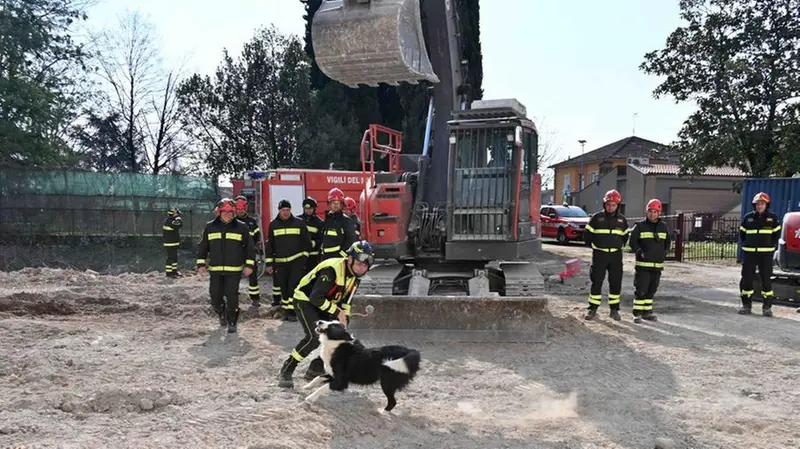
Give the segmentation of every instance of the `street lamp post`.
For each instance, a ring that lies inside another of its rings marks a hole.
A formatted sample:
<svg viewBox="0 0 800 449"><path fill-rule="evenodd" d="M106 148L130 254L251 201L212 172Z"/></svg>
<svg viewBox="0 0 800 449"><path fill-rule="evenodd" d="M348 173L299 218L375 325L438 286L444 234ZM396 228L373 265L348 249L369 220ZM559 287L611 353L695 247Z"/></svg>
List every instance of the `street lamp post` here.
<svg viewBox="0 0 800 449"><path fill-rule="evenodd" d="M584 161L583 159L586 140L582 139L578 141L581 146L580 172L579 179L579 188L581 191L585 187L584 184L585 175L584 172Z"/></svg>

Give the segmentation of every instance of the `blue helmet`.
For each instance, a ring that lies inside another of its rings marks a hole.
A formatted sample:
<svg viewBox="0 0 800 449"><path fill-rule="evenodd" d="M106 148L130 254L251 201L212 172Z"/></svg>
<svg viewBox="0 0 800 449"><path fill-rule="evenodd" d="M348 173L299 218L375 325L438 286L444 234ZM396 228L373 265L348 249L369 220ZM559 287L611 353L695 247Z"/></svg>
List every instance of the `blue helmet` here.
<svg viewBox="0 0 800 449"><path fill-rule="evenodd" d="M356 261L367 264L367 266L371 266L374 262L374 252L372 247L369 242L364 240L354 242L347 251L347 255L352 257Z"/></svg>

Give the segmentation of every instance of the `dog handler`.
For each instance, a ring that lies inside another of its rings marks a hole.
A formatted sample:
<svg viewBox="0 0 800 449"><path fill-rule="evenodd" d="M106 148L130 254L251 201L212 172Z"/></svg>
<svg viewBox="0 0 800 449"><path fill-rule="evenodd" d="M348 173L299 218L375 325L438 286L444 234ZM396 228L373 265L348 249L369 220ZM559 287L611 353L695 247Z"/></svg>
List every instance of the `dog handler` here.
<svg viewBox="0 0 800 449"><path fill-rule="evenodd" d="M657 317L653 312L653 306L654 296L657 291L666 256L671 244L668 229L665 222L659 218L662 211L662 203L657 199L653 199L647 203L645 219L635 224L630 236L630 246L636 256L634 285L635 289L635 298L633 304L633 310L634 322L640 323L642 319L653 321L657 321Z"/></svg>
<svg viewBox="0 0 800 449"><path fill-rule="evenodd" d="M330 258L319 263L316 267L303 277L294 292L294 303L296 314L305 334L281 368L279 375L279 386L283 388L293 388L292 376L298 364L306 358L320 344L314 329L314 323L318 320L330 320L335 319L346 324L350 315L350 297L357 287L361 276L367 273L374 260L373 249L367 241L356 241L346 252L346 257ZM304 377L311 380L324 373L323 361L318 357L312 361Z"/></svg>
<svg viewBox="0 0 800 449"><path fill-rule="evenodd" d="M607 271L609 286L608 303L610 310L610 316L617 321L621 320L619 312L623 267L622 248L627 244L629 233L627 219L617 210L623 198L618 191L613 189L605 193L603 200L603 210L593 215L586 227L584 237L586 245L593 249L590 270L591 285L590 289L588 313L584 316L587 321L593 319L602 300L602 285Z"/></svg>

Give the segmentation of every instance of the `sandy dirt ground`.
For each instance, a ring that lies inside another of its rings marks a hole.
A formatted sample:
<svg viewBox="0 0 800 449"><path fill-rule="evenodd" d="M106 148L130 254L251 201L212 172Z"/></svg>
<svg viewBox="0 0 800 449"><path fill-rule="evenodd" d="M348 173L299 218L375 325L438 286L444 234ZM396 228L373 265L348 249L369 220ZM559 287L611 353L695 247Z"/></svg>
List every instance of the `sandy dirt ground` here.
<svg viewBox="0 0 800 449"><path fill-rule="evenodd" d="M207 280L191 276L172 282L156 274L103 276L88 272L30 269L0 275L0 448L359 448L716 448L771 449L800 447L800 429L796 424L800 409L800 313L777 306L775 318L736 315L737 268L685 264L668 266L656 304L660 322L637 325L630 320L632 272L626 271L623 322L609 320L606 305L598 322L583 322L586 294L586 273L570 284L549 286L549 341L532 345L418 344L424 357L419 379L400 396L395 414L383 417L375 412L385 401L379 388L358 388L321 398L314 406L302 405L303 390L279 390L274 379L280 364L300 335L299 325L266 319L257 312L245 311L238 334L226 335L207 314ZM540 265L547 275L562 269L565 258L589 256L583 247L547 246L554 256ZM300 387L305 366L300 366L295 384Z"/></svg>

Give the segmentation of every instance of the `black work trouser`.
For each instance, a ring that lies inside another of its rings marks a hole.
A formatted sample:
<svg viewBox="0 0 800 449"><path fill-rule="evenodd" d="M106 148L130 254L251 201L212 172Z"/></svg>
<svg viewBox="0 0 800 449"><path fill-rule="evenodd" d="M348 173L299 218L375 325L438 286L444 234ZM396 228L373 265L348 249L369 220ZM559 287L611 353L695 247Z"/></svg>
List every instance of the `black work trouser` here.
<svg viewBox="0 0 800 449"><path fill-rule="evenodd" d="M306 260L306 264L304 276L306 274L315 268L317 264L321 261L320 258L319 254L312 254L314 255L309 255Z"/></svg>
<svg viewBox="0 0 800 449"><path fill-rule="evenodd" d="M232 273L218 274L212 273L210 276L210 289L211 303L216 313L220 315L227 313L228 320L234 320L238 316L239 306L238 292L241 273Z"/></svg>
<svg viewBox="0 0 800 449"><path fill-rule="evenodd" d="M165 246L166 254L165 273L168 274L174 273L178 271L178 246Z"/></svg>
<svg viewBox="0 0 800 449"><path fill-rule="evenodd" d="M275 264L275 270L276 276L281 292L281 307L285 310L289 311L294 310L293 301L293 297L294 291L301 279L306 273L306 258L302 257L289 262Z"/></svg>
<svg viewBox="0 0 800 449"><path fill-rule="evenodd" d="M623 270L622 251L618 250L614 252L606 252L598 250L593 250L592 260L590 268L590 275L591 285L589 298L588 300L590 309L596 309L602 304L602 286L607 271L609 285L608 304L611 310L619 310Z"/></svg>
<svg viewBox="0 0 800 449"><path fill-rule="evenodd" d="M303 361L312 351L318 347L320 343L315 331L315 322L320 319L325 320L333 320L334 316L322 311L307 301L296 301L294 308L299 323L304 332L304 337L296 346L292 351L291 356L298 363ZM312 363L317 361L316 358Z"/></svg>
<svg viewBox="0 0 800 449"><path fill-rule="evenodd" d="M248 278L249 283L248 288L248 293L253 304L258 304L260 301L260 287L259 282L258 273L256 269L254 269L252 274Z"/></svg>
<svg viewBox="0 0 800 449"><path fill-rule="evenodd" d="M743 306L748 307L752 306L752 296L754 293L754 281L757 269L760 277L761 285L761 292L764 300L763 307L770 308L774 297L774 292L772 291L771 278L773 271L773 252L753 253L745 252L743 258L740 283L741 297Z"/></svg>
<svg viewBox="0 0 800 449"><path fill-rule="evenodd" d="M653 309L654 297L659 286L662 270L658 269L636 267L634 279L635 295L633 303L633 316L639 316L645 313L651 313Z"/></svg>

